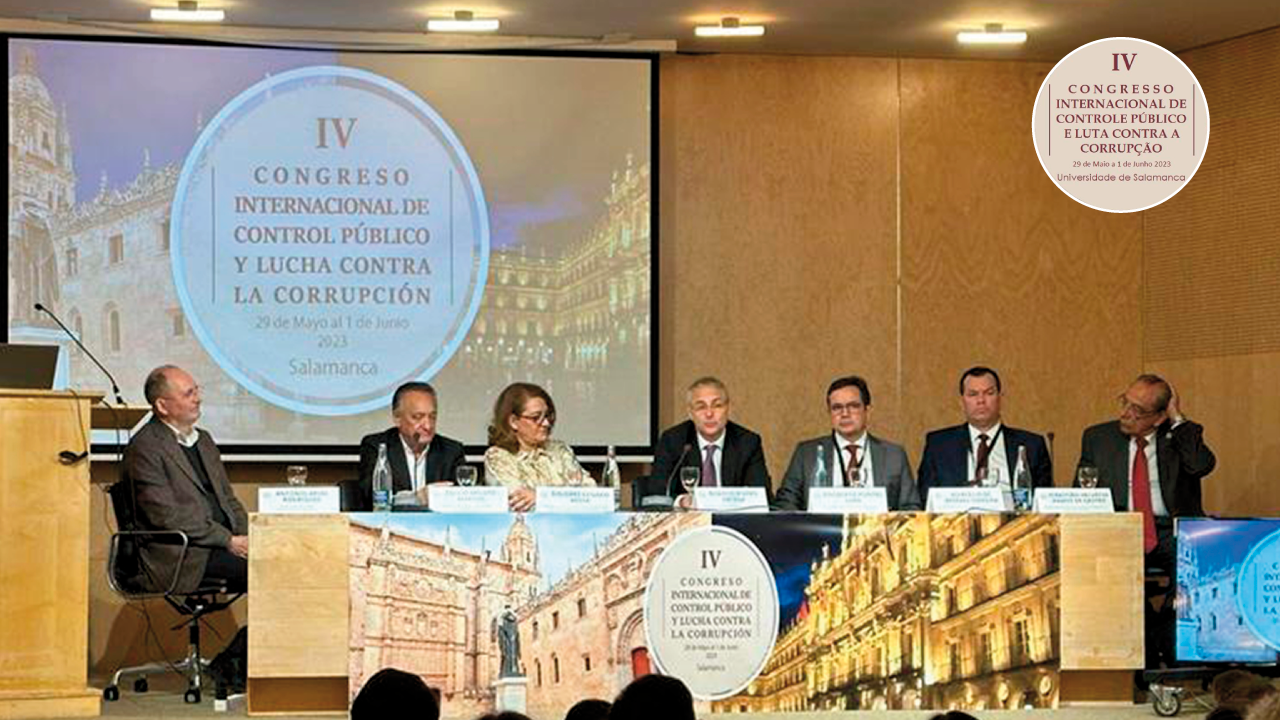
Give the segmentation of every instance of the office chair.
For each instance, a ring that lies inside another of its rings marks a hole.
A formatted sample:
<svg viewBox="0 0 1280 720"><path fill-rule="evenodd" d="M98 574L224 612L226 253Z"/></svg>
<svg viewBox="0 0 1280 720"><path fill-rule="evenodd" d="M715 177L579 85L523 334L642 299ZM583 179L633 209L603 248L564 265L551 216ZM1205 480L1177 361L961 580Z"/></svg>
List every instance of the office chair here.
<svg viewBox="0 0 1280 720"><path fill-rule="evenodd" d="M120 679L128 674L140 676L134 682L134 691L139 693L148 691L147 674L172 670L185 676L188 682L184 701L191 704L201 703L202 675L209 672L211 661L200 655L200 625L204 616L229 608L243 593L229 594L225 580L208 580L191 592L175 592L180 569L186 560L188 541L186 534L177 530L138 530L134 520L134 500L130 480L117 481L108 488L118 530L111 536L106 577L112 590L126 601L141 601L162 598L184 619L170 630L188 627L188 650L185 658L174 663L162 662L120 668L113 675L110 683L103 691L103 700L118 701ZM138 548L148 542L168 543L181 545L181 555L171 578L150 578L141 563Z"/></svg>

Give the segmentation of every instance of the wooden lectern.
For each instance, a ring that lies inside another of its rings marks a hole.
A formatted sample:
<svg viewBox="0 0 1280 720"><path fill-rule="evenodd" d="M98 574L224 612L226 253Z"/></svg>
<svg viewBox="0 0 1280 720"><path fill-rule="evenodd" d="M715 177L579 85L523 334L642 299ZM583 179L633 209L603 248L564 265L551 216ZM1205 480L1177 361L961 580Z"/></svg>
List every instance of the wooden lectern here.
<svg viewBox="0 0 1280 720"><path fill-rule="evenodd" d="M131 426L141 417L136 407L99 415L92 408L103 397L102 393L0 389L0 719L87 716L100 715L100 693L87 685L88 656L90 492L89 458L68 465L60 462L59 452L81 453L89 449L91 427L110 429L116 421Z"/></svg>

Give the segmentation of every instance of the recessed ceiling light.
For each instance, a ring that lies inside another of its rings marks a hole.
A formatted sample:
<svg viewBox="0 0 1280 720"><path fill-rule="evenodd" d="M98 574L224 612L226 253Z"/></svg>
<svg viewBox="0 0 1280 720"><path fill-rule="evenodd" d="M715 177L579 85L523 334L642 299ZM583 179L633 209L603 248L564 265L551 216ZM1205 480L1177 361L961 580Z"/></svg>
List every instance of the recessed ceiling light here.
<svg viewBox="0 0 1280 720"><path fill-rule="evenodd" d="M695 35L699 37L758 37L764 35L765 29L763 25L742 25L738 17L723 17L719 25L702 26L695 26Z"/></svg>
<svg viewBox="0 0 1280 720"><path fill-rule="evenodd" d="M476 18L472 11L460 10L455 12L452 18L430 18L427 23L427 30L433 32L492 32L498 30L500 24L498 18Z"/></svg>
<svg viewBox="0 0 1280 720"><path fill-rule="evenodd" d="M957 33L957 41L964 44L1020 44L1026 42L1027 34L1025 30L1005 30L1002 23L987 23L982 30L964 30Z"/></svg>
<svg viewBox="0 0 1280 720"><path fill-rule="evenodd" d="M176 8L171 7L165 8L151 8L150 17L152 21L171 22L222 22L225 18L225 12L221 9L199 9L197 0L179 0Z"/></svg>

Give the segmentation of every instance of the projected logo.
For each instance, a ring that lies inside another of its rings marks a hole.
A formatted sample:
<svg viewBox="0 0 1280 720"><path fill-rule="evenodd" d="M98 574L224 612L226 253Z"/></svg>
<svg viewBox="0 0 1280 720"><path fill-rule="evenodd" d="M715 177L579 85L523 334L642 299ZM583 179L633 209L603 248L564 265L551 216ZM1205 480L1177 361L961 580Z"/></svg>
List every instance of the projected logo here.
<svg viewBox="0 0 1280 720"><path fill-rule="evenodd" d="M489 263L489 225L483 190L465 148L444 120L422 99L396 83L366 71L330 66L305 68L273 76L249 88L225 106L201 134L185 162L175 195L171 224L172 271L181 306L199 341L221 367L252 393L276 405L311 415L349 415L385 406L395 387L408 380L434 376L456 352L479 309Z"/></svg>
<svg viewBox="0 0 1280 720"><path fill-rule="evenodd" d="M1242 618L1258 637L1274 650L1280 651L1280 530L1267 536L1252 548L1240 568L1238 591L1238 601Z"/></svg>

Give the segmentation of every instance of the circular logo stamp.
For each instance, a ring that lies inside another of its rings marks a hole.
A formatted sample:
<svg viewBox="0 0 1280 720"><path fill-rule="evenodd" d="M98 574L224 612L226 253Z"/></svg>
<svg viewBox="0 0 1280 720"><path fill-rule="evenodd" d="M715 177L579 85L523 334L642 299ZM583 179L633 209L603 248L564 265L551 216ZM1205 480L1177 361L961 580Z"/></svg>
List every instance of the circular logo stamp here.
<svg viewBox="0 0 1280 720"><path fill-rule="evenodd" d="M779 607L776 583L766 558L750 540L736 530L718 525L690 530L676 538L659 557L649 577L644 600L644 614L647 642L654 661L661 672L682 679L697 699L716 701L739 693L762 671L776 641Z"/></svg>
<svg viewBox="0 0 1280 720"><path fill-rule="evenodd" d="M1081 46L1059 61L1042 84L1035 103L1032 125L1034 145L1045 172L1063 192L1088 207L1109 212L1133 212L1148 209L1172 197L1189 182L1202 161L1209 137L1209 114L1204 94L1191 71L1174 54L1148 41L1130 38L1109 38Z"/></svg>
<svg viewBox="0 0 1280 720"><path fill-rule="evenodd" d="M173 280L183 311L201 345L226 372L250 392L277 406L312 415L349 415L384 407L395 388L405 381L434 376L459 347L479 309L488 270L490 242L487 207L477 173L461 142L443 119L418 96L382 76L351 68L324 66L299 69L264 79L229 102L200 134L183 167L174 198L170 231Z"/></svg>
<svg viewBox="0 0 1280 720"><path fill-rule="evenodd" d="M1252 548L1240 566L1237 597L1240 613L1246 624L1260 640L1273 649L1280 651L1280 530L1266 536Z"/></svg>

